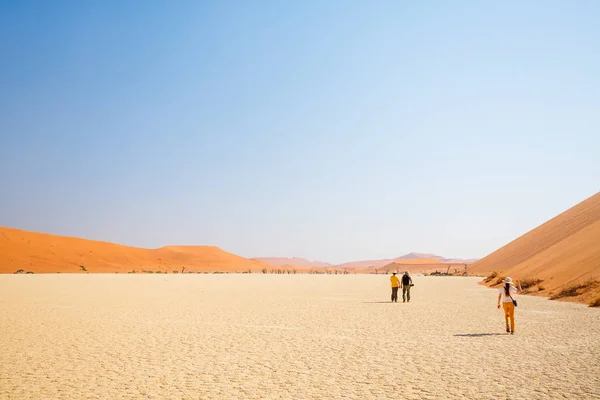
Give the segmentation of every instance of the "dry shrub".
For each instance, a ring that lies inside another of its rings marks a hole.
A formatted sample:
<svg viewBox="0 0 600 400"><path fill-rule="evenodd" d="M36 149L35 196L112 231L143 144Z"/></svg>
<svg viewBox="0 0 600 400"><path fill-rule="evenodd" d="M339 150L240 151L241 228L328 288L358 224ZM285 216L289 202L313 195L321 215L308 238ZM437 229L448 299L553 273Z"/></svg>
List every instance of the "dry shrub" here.
<svg viewBox="0 0 600 400"><path fill-rule="evenodd" d="M506 278L505 276L501 276L497 278L493 285L498 285L504 282L501 282Z"/></svg>
<svg viewBox="0 0 600 400"><path fill-rule="evenodd" d="M498 273L496 271L492 271L484 280L484 282L487 283L491 281L493 279L497 277Z"/></svg>
<svg viewBox="0 0 600 400"><path fill-rule="evenodd" d="M600 307L600 297L597 298L593 301L590 303L590 307Z"/></svg>
<svg viewBox="0 0 600 400"><path fill-rule="evenodd" d="M598 283L595 279L590 279L583 283L577 283L573 284L562 290L558 293L549 298L554 300L566 297L574 297L579 295L583 293L587 289L594 286Z"/></svg>
<svg viewBox="0 0 600 400"><path fill-rule="evenodd" d="M538 285L544 281L540 279L526 278L527 279L520 280L519 283L520 284L522 289L524 290Z"/></svg>

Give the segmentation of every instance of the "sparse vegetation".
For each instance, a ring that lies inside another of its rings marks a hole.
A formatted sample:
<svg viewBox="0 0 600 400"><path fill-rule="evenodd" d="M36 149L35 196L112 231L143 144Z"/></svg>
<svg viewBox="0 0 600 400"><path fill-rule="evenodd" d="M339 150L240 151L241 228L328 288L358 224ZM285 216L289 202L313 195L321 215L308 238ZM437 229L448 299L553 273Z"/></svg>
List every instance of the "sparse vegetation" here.
<svg viewBox="0 0 600 400"><path fill-rule="evenodd" d="M600 307L600 297L597 298L593 301L591 302L589 306L592 307Z"/></svg>
<svg viewBox="0 0 600 400"><path fill-rule="evenodd" d="M489 282L498 276L498 273L496 271L492 271L484 280L484 282L487 283Z"/></svg>
<svg viewBox="0 0 600 400"><path fill-rule="evenodd" d="M542 291L546 290L545 287L540 285L539 287L538 285L538 291Z"/></svg>
<svg viewBox="0 0 600 400"><path fill-rule="evenodd" d="M27 271L26 274L34 274L34 272L32 271Z"/></svg>
<svg viewBox="0 0 600 400"><path fill-rule="evenodd" d="M554 300L567 297L574 297L582 294L585 290L598 284L598 281L590 279L583 283L577 283L573 284L562 290L558 293L550 297L551 300Z"/></svg>
<svg viewBox="0 0 600 400"><path fill-rule="evenodd" d="M177 270L173 270L172 272L173 274L177 274L180 272Z"/></svg>
<svg viewBox="0 0 600 400"><path fill-rule="evenodd" d="M522 289L525 290L533 287L538 285L544 281L540 279L527 278L519 281L519 285L520 284Z"/></svg>
<svg viewBox="0 0 600 400"><path fill-rule="evenodd" d="M501 277L497 277L496 281L492 284L494 285L497 285L502 283L502 281L507 277L503 276L499 276Z"/></svg>
<svg viewBox="0 0 600 400"><path fill-rule="evenodd" d="M134 269L135 270L133 270L127 273L131 274L134 274L138 272Z"/></svg>
<svg viewBox="0 0 600 400"><path fill-rule="evenodd" d="M263 268L262 271L263 274L265 274L269 271L265 268Z"/></svg>
<svg viewBox="0 0 600 400"><path fill-rule="evenodd" d="M22 274L26 272L22 269L20 269L16 271L15 270L14 274Z"/></svg>
<svg viewBox="0 0 600 400"><path fill-rule="evenodd" d="M85 272L87 272L87 268L85 266L81 265L80 264L80 269Z"/></svg>

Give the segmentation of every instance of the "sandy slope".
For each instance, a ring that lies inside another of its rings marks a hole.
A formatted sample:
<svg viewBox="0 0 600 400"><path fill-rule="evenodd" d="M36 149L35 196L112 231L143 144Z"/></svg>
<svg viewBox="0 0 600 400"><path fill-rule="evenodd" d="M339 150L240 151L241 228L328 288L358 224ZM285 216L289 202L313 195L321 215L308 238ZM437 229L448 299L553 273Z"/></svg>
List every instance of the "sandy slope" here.
<svg viewBox="0 0 600 400"><path fill-rule="evenodd" d="M389 277L370 275L150 275L61 275L0 275L0 399L343 399L600 399L600 311L577 304L548 301L540 297L521 296L517 314L517 336L504 335L502 315L495 307L496 292L478 285L476 278L416 277L412 303L389 304Z"/></svg>
<svg viewBox="0 0 600 400"><path fill-rule="evenodd" d="M134 270L168 271L179 270L184 266L190 271L225 271L241 272L250 270L257 272L264 268L272 268L272 266L256 260L247 259L224 251L216 247L206 246L172 246L155 249L144 249L97 241L32 232L0 227L0 273L11 273L20 269L37 273L73 272L83 272L79 266L85 266L89 272L98 273L128 272Z"/></svg>
<svg viewBox="0 0 600 400"><path fill-rule="evenodd" d="M600 280L600 192L589 198L496 251L471 266L468 272L485 275L493 271L516 278L537 278L543 280L541 286L546 289L538 293L545 295L555 293L572 284L585 282L590 279ZM600 295L600 284L597 287L574 299L586 302Z"/></svg>

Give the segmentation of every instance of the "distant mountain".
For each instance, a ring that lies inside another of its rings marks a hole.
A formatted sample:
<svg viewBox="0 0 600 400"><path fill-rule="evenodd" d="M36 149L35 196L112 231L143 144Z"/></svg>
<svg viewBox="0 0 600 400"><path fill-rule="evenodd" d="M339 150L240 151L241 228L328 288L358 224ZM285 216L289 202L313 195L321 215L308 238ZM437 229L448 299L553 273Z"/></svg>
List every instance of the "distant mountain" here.
<svg viewBox="0 0 600 400"><path fill-rule="evenodd" d="M471 264L479 260L477 259L469 259L447 258L433 254L419 253L412 252L396 258L375 260L355 261L337 265L334 267L338 268L355 269L355 270L362 269L373 269L383 267L391 264L395 262L401 263L407 265L438 264L448 263L446 264Z"/></svg>
<svg viewBox="0 0 600 400"><path fill-rule="evenodd" d="M394 261L396 259L383 259L379 260L369 260L348 262L334 266L340 269L362 269L371 267L378 268L386 265Z"/></svg>
<svg viewBox="0 0 600 400"><path fill-rule="evenodd" d="M329 267L333 265L331 264L319 261L311 261L303 258L295 257L290 258L280 257L262 257L260 258L255 258L255 260L278 266L284 266L288 265L291 266L312 267L316 268L321 267Z"/></svg>
<svg viewBox="0 0 600 400"><path fill-rule="evenodd" d="M403 258L401 259L397 259L393 261L390 265L429 265L427 264L434 265L441 265L446 263L442 259L438 258L417 258L409 259Z"/></svg>
<svg viewBox="0 0 600 400"><path fill-rule="evenodd" d="M443 257L432 254L413 253L409 253L402 256L395 258L395 260L410 259L418 259L422 258L429 259L444 259Z"/></svg>

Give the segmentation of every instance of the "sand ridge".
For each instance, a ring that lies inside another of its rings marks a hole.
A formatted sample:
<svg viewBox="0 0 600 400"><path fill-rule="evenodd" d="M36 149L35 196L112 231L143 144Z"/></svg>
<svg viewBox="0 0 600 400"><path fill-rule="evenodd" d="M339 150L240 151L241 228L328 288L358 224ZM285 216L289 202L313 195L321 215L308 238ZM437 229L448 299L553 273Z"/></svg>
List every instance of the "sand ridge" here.
<svg viewBox="0 0 600 400"><path fill-rule="evenodd" d="M543 279L540 285L544 290L539 291L536 287L533 292L546 296L557 293L571 285L584 283L594 279L599 283L580 295L564 298L587 302L600 296L600 192L599 192L499 249L468 268L468 273L486 275L496 270L500 276L510 276L514 279Z"/></svg>
<svg viewBox="0 0 600 400"><path fill-rule="evenodd" d="M168 246L157 249L145 249L104 242L0 227L0 273L12 273L20 269L37 273L80 273L85 272L80 266L86 267L88 273L125 273L133 271L171 272L175 270L180 271L186 266L187 271L202 272L240 272L249 271L258 272L264 269L271 269L275 266L257 260L247 259L222 250L214 246Z"/></svg>

